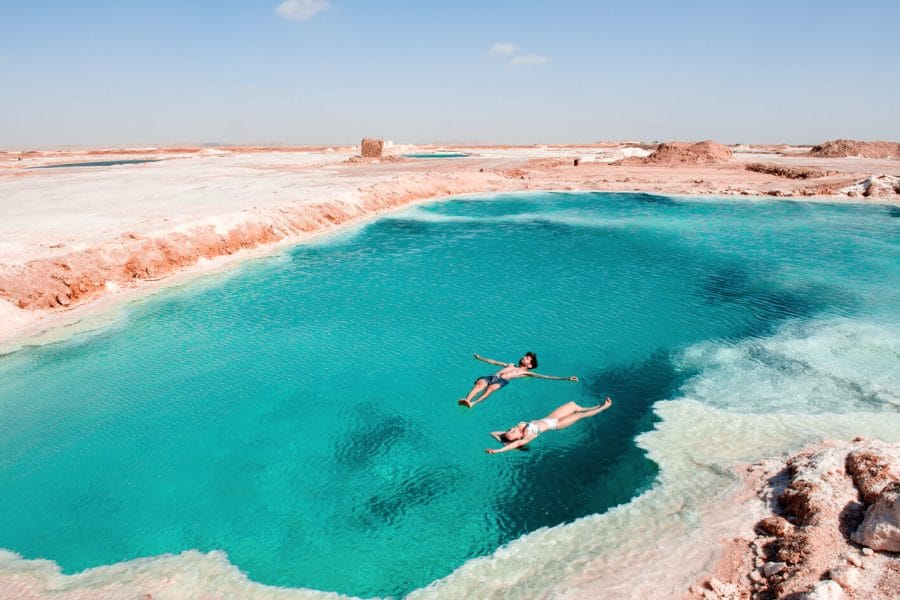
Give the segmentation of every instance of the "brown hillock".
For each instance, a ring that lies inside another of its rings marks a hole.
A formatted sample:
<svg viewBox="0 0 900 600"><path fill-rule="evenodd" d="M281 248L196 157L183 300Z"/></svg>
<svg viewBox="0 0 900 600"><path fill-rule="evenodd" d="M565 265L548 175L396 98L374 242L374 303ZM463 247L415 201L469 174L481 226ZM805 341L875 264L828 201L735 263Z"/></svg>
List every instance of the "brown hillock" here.
<svg viewBox="0 0 900 600"><path fill-rule="evenodd" d="M900 143L883 141L865 142L847 139L830 140L820 145L813 146L809 153L813 156L834 158L851 157L885 159L890 158L900 158Z"/></svg>
<svg viewBox="0 0 900 600"><path fill-rule="evenodd" d="M631 165L637 164L666 166L697 165L723 163L733 161L733 153L728 147L710 140L695 143L677 142L661 143L652 154L646 157L632 157L621 160L618 164Z"/></svg>

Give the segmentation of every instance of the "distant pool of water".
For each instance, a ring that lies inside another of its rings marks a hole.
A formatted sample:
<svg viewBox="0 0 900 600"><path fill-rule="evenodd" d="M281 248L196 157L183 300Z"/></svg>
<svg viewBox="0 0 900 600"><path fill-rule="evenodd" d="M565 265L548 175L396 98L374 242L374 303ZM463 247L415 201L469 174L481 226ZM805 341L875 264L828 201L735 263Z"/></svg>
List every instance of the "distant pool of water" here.
<svg viewBox="0 0 900 600"><path fill-rule="evenodd" d="M455 158L468 157L470 154L457 152L432 152L430 153L417 153L403 154L402 156L406 158L426 159L445 158Z"/></svg>
<svg viewBox="0 0 900 600"><path fill-rule="evenodd" d="M124 159L122 160L94 161L57 164L28 167L31 169L63 168L70 167L96 167L111 166L157 162L163 159Z"/></svg>
<svg viewBox="0 0 900 600"><path fill-rule="evenodd" d="M606 511L653 487L658 470L633 441L654 425L653 404L673 396L709 362L748 361L744 376L727 378L733 388L761 391L753 372L776 370L787 389L795 376L826 380L810 366L755 343L788 324L838 319L896 323L899 316L897 221L889 208L781 202L693 201L641 194L542 193L447 200L413 208L343 233L135 303L124 321L102 331L0 357L0 547L58 562L65 572L190 549L221 550L255 582L365 596L404 595L529 532ZM593 405L610 393L616 402L612 410L563 432L547 432L526 452L487 456L488 432L545 415L567 400ZM471 411L455 404L476 377L495 369L472 359L472 352L511 362L530 349L538 354L541 373L580 376L581 382L516 381ZM837 386L843 410L884 410L880 394L889 387ZM771 411L765 401L740 406L740 411ZM686 348L721 348L684 359ZM791 411L823 410L792 399ZM709 402L723 403L732 396L716 393Z"/></svg>

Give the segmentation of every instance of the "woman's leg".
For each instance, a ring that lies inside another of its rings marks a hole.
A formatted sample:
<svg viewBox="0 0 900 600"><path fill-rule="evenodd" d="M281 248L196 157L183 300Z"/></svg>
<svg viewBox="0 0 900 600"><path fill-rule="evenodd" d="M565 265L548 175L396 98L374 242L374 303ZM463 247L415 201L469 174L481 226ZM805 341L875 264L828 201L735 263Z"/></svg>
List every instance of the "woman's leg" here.
<svg viewBox="0 0 900 600"><path fill-rule="evenodd" d="M607 396L603 404L591 407L585 408L578 407L575 403L568 403L559 409L563 408L571 404L578 408L577 410L563 417L558 417L556 429L563 429L575 423L584 418L593 416L605 410L611 406L612 402L611 398Z"/></svg>
<svg viewBox="0 0 900 600"><path fill-rule="evenodd" d="M557 408L546 417L549 418L553 418L560 419L584 409L574 402L567 402Z"/></svg>

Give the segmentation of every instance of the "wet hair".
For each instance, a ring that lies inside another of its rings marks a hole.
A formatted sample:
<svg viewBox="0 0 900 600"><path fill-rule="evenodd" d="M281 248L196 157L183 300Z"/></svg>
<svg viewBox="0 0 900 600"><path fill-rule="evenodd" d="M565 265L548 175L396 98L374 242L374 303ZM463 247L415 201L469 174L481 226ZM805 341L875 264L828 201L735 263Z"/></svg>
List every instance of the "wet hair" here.
<svg viewBox="0 0 900 600"><path fill-rule="evenodd" d="M499 437L501 442L505 445L507 445L513 442L519 440L510 440L507 436L506 432L502 432ZM517 450L522 451L529 451L530 449L526 444L515 449ZM518 438L521 439L523 438Z"/></svg>
<svg viewBox="0 0 900 600"><path fill-rule="evenodd" d="M537 357L535 353L530 351L525 353L525 357L526 356L531 358L532 365L531 368L535 370L538 366L538 361Z"/></svg>

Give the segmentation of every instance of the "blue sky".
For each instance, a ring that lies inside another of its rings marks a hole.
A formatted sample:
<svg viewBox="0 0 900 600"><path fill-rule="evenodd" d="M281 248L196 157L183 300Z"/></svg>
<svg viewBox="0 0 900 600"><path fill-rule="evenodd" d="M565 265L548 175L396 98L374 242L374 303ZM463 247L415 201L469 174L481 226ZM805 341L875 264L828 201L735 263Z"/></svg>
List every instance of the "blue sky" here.
<svg viewBox="0 0 900 600"><path fill-rule="evenodd" d="M610 139L669 140L715 139L724 142L819 142L836 137L900 140L900 2L890 1L607 1L596 0L512 1L350 0L44 1L0 0L0 148L123 144L236 143L347 144L369 135L404 142L584 143Z"/></svg>

